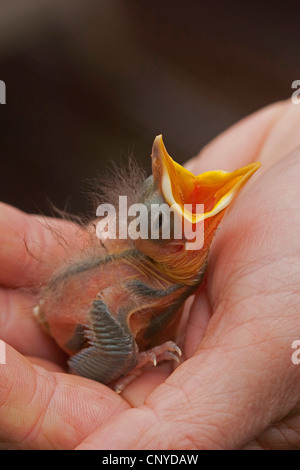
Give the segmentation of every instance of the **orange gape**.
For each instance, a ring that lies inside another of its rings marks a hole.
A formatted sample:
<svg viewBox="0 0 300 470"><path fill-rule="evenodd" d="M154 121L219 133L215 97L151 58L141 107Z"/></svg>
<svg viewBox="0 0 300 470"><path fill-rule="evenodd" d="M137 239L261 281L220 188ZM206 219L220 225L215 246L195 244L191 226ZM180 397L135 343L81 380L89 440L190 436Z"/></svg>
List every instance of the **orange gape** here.
<svg viewBox="0 0 300 470"><path fill-rule="evenodd" d="M116 384L118 392L138 374L144 364L150 361L155 365L162 360L177 359L182 354L176 343L177 328L184 301L192 294L201 282L206 268L209 249L216 230L227 208L239 190L259 167L260 163L253 163L231 173L223 171L210 171L196 176L172 160L165 149L161 135L154 139L152 154L152 175L143 181L137 181L136 176L131 193L131 203L142 203L146 209L147 222L149 221L153 204L166 204L173 209L173 218L183 227L190 226L193 230L203 223L204 238L199 249L188 243L183 229L180 237L173 235L171 229L169 238L162 237L164 223L172 224L171 219L166 222L164 218L158 219L158 237L133 238L129 236L125 239L111 238L105 234L97 236L94 222L86 227L86 232L91 234L91 244L69 261L65 267L58 270L42 291L40 301L34 312L39 322L47 332L70 357L69 362L71 371L109 385ZM197 204L203 204L204 210L197 213ZM124 215L119 212L117 219Z"/></svg>

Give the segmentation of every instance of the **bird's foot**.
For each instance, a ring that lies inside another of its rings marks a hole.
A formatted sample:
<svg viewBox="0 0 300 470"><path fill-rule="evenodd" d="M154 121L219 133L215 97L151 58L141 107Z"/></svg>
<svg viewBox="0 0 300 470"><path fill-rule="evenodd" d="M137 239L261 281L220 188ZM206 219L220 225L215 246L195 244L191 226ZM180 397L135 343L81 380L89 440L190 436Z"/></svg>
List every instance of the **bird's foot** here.
<svg viewBox="0 0 300 470"><path fill-rule="evenodd" d="M137 378L142 373L142 369L150 363L152 366L156 366L158 364L163 361L170 360L174 360L178 363L180 362L180 358L182 354L180 348L172 341L168 341L160 345L139 353L139 361L135 368L131 371L126 376L121 378L116 381L113 387L117 393L121 393L127 385Z"/></svg>

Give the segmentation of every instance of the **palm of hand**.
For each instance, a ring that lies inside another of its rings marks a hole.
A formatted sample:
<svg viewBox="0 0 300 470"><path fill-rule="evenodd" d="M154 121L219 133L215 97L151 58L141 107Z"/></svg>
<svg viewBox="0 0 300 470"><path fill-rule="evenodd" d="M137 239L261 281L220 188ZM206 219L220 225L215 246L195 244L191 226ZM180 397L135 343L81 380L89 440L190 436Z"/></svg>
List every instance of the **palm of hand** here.
<svg viewBox="0 0 300 470"><path fill-rule="evenodd" d="M262 111L226 133L204 150L201 160L196 159L189 163L195 173L211 168L225 168L232 170L252 160L260 160L263 165L260 173L245 188L226 215L213 244L206 283L199 290L191 307L185 343L185 362L170 375L169 364L148 371L127 387L122 398L101 384L64 373L64 358L50 340L43 335L31 317L24 315L24 311L30 311L35 302L35 294L24 291L24 287L35 287L41 275L39 263L25 249L19 236L4 235L4 223L13 228L12 233L25 233L40 240L31 251L43 251L46 268L62 253L51 233L40 224L37 218L29 217L5 206L1 210L1 230L2 246L11 245L22 258L22 270L8 251L0 252L1 262L8 268L1 274L2 338L26 356L39 356L29 362L11 347L7 346L7 366L0 366L1 383L0 404L1 440L3 447L40 448L74 448L79 445L83 448L233 448L265 446L270 448L295 446L299 443L300 367L291 363L292 342L300 337L299 314L300 297L297 287L300 280L298 254L300 246L297 236L300 227L299 202L295 195L300 174L298 135L291 125L298 115L295 106L280 104ZM53 221L73 238L75 229L64 222ZM19 284L19 289L9 287Z"/></svg>

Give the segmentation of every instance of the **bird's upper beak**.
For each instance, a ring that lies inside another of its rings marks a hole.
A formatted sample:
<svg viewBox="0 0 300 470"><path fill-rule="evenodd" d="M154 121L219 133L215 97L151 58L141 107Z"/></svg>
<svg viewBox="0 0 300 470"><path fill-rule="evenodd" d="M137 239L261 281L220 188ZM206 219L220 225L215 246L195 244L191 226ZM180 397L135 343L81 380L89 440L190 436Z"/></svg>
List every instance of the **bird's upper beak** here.
<svg viewBox="0 0 300 470"><path fill-rule="evenodd" d="M158 182L163 195L168 204L174 208L179 214L193 224L216 215L228 206L238 191L247 181L260 166L258 162L250 164L233 172L228 172L220 170L214 171L209 171L196 176L176 162L170 157L164 145L161 134L154 139L152 151L152 170L154 179ZM198 213L195 211L184 210L186 204L204 204L204 212Z"/></svg>

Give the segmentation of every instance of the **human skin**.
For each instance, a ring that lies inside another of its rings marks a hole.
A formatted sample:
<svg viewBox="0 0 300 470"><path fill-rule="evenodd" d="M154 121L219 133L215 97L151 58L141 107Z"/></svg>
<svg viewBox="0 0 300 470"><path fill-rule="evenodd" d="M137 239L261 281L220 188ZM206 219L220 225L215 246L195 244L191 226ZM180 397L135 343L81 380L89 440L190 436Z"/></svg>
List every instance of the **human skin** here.
<svg viewBox="0 0 300 470"><path fill-rule="evenodd" d="M66 244L60 242L60 233L73 249L79 249L84 237L76 225L65 221L28 215L4 204L0 205L0 336L6 343L6 365L0 365L0 442L2 448L41 449L243 449L300 449L300 366L292 363L292 343L300 338L300 132L300 108L289 101L272 105L246 118L219 136L186 165L195 174L211 169L233 170L254 161L261 161L262 167L251 179L228 210L212 244L207 275L194 300L185 306L188 319L184 349L184 361L172 372L170 363L148 369L119 395L104 385L66 373L66 359L53 342L39 328L31 314L36 301L40 282L48 277L66 251Z"/></svg>

